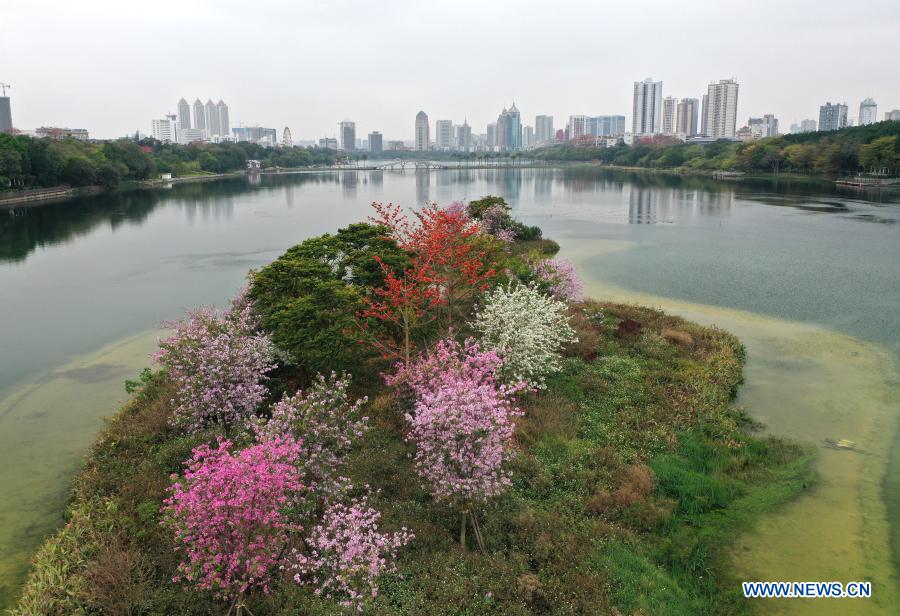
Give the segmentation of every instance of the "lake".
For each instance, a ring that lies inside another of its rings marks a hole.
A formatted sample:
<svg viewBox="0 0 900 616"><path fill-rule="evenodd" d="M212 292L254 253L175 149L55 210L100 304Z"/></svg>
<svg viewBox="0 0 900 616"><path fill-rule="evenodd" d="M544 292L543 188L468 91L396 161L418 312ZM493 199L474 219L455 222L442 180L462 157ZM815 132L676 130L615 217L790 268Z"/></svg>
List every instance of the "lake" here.
<svg viewBox="0 0 900 616"><path fill-rule="evenodd" d="M62 203L0 210L0 491L0 607L11 600L39 541L61 523L71 479L103 421L125 397L123 381L147 366L162 322L202 303L221 304L243 285L248 269L262 266L299 241L366 218L371 201L390 201L412 207L431 201L446 203L492 194L504 196L522 221L541 226L578 268L589 294L599 298L646 303L737 333L748 347L746 382L738 401L772 433L796 438L820 448L820 483L805 495L766 517L733 548L738 570L747 580L872 580L874 600L866 606L877 611L900 599L897 578L900 543L900 367L900 192L847 192L819 183L762 180L731 183L702 179L573 168L537 169L324 172L228 179L73 199ZM770 611L847 611L844 602L796 602L762 605ZM824 440L854 440L855 451L828 449Z"/></svg>

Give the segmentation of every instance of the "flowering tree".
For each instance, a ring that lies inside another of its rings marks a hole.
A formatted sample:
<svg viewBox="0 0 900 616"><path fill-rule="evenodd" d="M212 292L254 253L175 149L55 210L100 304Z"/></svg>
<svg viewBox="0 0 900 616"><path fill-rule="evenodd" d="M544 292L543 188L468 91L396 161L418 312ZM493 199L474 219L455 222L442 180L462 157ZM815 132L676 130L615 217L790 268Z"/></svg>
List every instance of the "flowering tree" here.
<svg viewBox="0 0 900 616"><path fill-rule="evenodd" d="M404 415L411 429L406 438L416 445L415 468L433 496L440 501L454 501L463 507L459 541L465 546L466 517L472 504L482 503L501 493L511 482L505 463L514 455L513 443L514 419L522 413L512 402L513 395L524 387L524 382L513 385L497 385L493 374L503 364L495 352L482 350L472 338L463 345L451 339L438 342L434 350L427 352L414 364L401 367L396 376L389 378L389 383L405 382L415 392L417 400L413 411ZM474 515L472 519L479 544L483 547L483 541Z"/></svg>
<svg viewBox="0 0 900 616"><path fill-rule="evenodd" d="M379 532L378 524L382 514L369 506L367 496L353 499L348 503L336 502L326 508L320 523L314 527L306 541L307 553L294 549L291 568L295 573L294 578L297 583L310 583L315 585L315 594L339 599L341 606L362 611L368 599L376 597L378 593L377 579L382 573L395 571L397 550L411 541L415 536L404 527L392 534Z"/></svg>
<svg viewBox="0 0 900 616"><path fill-rule="evenodd" d="M496 274L494 268L486 262L486 252L476 240L481 231L480 225L468 215L462 204L455 203L446 208L441 208L436 204L431 204L414 213L415 221L411 221L401 210L399 205L374 203L376 216L371 219L373 223L387 228L398 245L411 255L412 261L411 271L417 273L413 280L423 282L438 292L437 303L446 306L448 325L452 325L454 312L460 303L486 288L487 281Z"/></svg>
<svg viewBox="0 0 900 616"><path fill-rule="evenodd" d="M165 367L176 388L173 423L194 433L216 424L228 429L249 419L265 395L266 389L262 382L265 373L274 367L274 346L266 335L256 331L257 325L250 303L242 292L232 303L231 307L221 314L208 305L188 312L187 319L165 324L175 331L160 342L153 359Z"/></svg>
<svg viewBox="0 0 900 616"><path fill-rule="evenodd" d="M543 259L534 264L533 268L536 278L546 284L550 293L554 298L565 301L581 301L583 297L583 285L574 268L573 264L567 259Z"/></svg>
<svg viewBox="0 0 900 616"><path fill-rule="evenodd" d="M273 438L235 453L230 452L232 442L220 438L216 447L202 445L194 449L183 479L173 484L164 503L162 524L175 530L177 549L185 554L174 580L188 582L225 600L231 600L240 614L246 594L256 589L268 593L271 580L279 573L293 533L300 530L285 513L304 489L296 462L301 453L301 443L289 438Z"/></svg>
<svg viewBox="0 0 900 616"><path fill-rule="evenodd" d="M544 388L546 376L560 369L560 351L564 344L577 341L574 330L568 324L565 303L543 295L535 286L510 283L496 288L485 296L482 304L477 312L473 326L480 334L484 346L497 352L503 363L499 370L506 382L522 382L533 388Z"/></svg>
<svg viewBox="0 0 900 616"><path fill-rule="evenodd" d="M267 422L254 424L253 428L260 443L288 436L303 440L303 457L298 461L308 494L317 497L332 495L336 492L338 472L344 459L356 440L362 436L368 428L368 417L361 416L360 409L367 402L365 398L350 402L347 391L351 381L349 376L339 377L334 372L327 378L320 374L306 391L299 391L291 396L285 395L281 401L273 405L271 417Z"/></svg>

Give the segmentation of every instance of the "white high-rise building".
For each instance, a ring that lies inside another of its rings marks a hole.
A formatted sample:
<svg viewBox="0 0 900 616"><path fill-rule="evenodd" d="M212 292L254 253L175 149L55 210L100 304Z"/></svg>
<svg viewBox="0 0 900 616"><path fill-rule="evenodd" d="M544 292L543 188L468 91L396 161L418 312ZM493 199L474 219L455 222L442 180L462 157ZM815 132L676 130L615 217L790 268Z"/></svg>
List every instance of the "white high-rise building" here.
<svg viewBox="0 0 900 616"><path fill-rule="evenodd" d="M153 138L164 143L178 143L178 116L172 114L168 114L162 119L153 119L151 131Z"/></svg>
<svg viewBox="0 0 900 616"><path fill-rule="evenodd" d="M430 140L428 116L423 110L417 113L415 121L415 151L428 151L430 148Z"/></svg>
<svg viewBox="0 0 900 616"><path fill-rule="evenodd" d="M633 127L632 134L637 135L650 135L659 133L661 128L662 87L663 81L654 82L650 77L641 82L634 82L633 105Z"/></svg>
<svg viewBox="0 0 900 616"><path fill-rule="evenodd" d="M779 124L778 119L772 114L767 114L758 118L749 118L747 126L750 130L752 138L757 139L777 136L779 132L778 128Z"/></svg>
<svg viewBox="0 0 900 616"><path fill-rule="evenodd" d="M191 113L190 106L184 98L181 98L177 104L178 128L183 129L189 129L192 127L191 122Z"/></svg>
<svg viewBox="0 0 900 616"><path fill-rule="evenodd" d="M884 113L884 121L900 121L900 110L896 109Z"/></svg>
<svg viewBox="0 0 900 616"><path fill-rule="evenodd" d="M486 127L486 145L488 149L492 150L497 144L496 131L497 126L496 123L488 123Z"/></svg>
<svg viewBox="0 0 900 616"><path fill-rule="evenodd" d="M695 98L684 98L677 104L676 113L676 133L688 137L695 136L698 132L698 113L699 101Z"/></svg>
<svg viewBox="0 0 900 616"><path fill-rule="evenodd" d="M700 115L700 134L704 136L708 136L707 116L708 104L709 99L708 94L702 94L702 103Z"/></svg>
<svg viewBox="0 0 900 616"><path fill-rule="evenodd" d="M193 118L194 116L193 128L203 131L207 130L207 125L205 115L205 107L198 97L193 104Z"/></svg>
<svg viewBox="0 0 900 616"><path fill-rule="evenodd" d="M738 101L739 84L732 79L725 79L715 83L710 83L708 87L706 117L706 134L713 138L734 138L736 130L737 109Z"/></svg>
<svg viewBox="0 0 900 616"><path fill-rule="evenodd" d="M205 112L208 132L210 137L221 135L218 110L215 103L209 98L205 106Z"/></svg>
<svg viewBox="0 0 900 616"><path fill-rule="evenodd" d="M448 150L452 149L453 143L453 126L451 120L436 120L436 132L435 137L436 147L440 150Z"/></svg>
<svg viewBox="0 0 900 616"><path fill-rule="evenodd" d="M525 125L523 129L522 147L529 149L534 147L535 143L534 128L531 126Z"/></svg>
<svg viewBox="0 0 900 616"><path fill-rule="evenodd" d="M866 98L860 103L858 124L859 126L870 124L877 122L877 103L871 98Z"/></svg>
<svg viewBox="0 0 900 616"><path fill-rule="evenodd" d="M667 135L675 135L677 126L677 107L679 104L679 99L669 96L662 99L662 116L661 133Z"/></svg>
<svg viewBox="0 0 900 616"><path fill-rule="evenodd" d="M216 105L218 116L220 135L228 137L231 134L229 116L229 110L227 105L220 99Z"/></svg>
<svg viewBox="0 0 900 616"><path fill-rule="evenodd" d="M537 115L535 119L535 135L536 145L545 145L553 142L554 138L553 123L553 117L548 115Z"/></svg>

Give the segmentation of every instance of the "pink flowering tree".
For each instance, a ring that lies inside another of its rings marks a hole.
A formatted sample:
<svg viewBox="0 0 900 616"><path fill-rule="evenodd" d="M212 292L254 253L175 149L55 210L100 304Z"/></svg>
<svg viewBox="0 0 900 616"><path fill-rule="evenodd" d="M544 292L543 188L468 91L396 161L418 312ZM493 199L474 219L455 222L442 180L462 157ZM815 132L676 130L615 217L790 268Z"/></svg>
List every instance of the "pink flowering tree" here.
<svg viewBox="0 0 900 616"><path fill-rule="evenodd" d="M496 383L494 374L503 363L496 352L482 350L472 338L461 344L451 339L441 341L412 365L401 366L396 375L387 380L392 384L406 383L413 391L417 399L413 410L405 415L409 428L407 439L415 444L416 450L414 461L416 471L436 500L458 503L462 510L460 541L464 547L467 517L472 507L502 493L512 483L506 464L515 453L513 443L515 420L522 412L513 404L513 396L526 386L522 382L509 385ZM477 519L473 514L472 522L478 544L485 549Z"/></svg>
<svg viewBox="0 0 900 616"><path fill-rule="evenodd" d="M316 595L339 600L342 607L362 611L369 600L378 596L378 577L385 573L396 571L397 550L411 541L415 536L404 527L394 533L384 533L379 530L380 513L368 505L368 497L364 495L346 502L334 502L326 507L320 523L314 527L305 542L306 551L295 550L292 554L294 578L298 584L307 583L314 585Z"/></svg>
<svg viewBox="0 0 900 616"><path fill-rule="evenodd" d="M543 259L533 264L533 269L536 279L545 285L551 296L561 301L581 301L583 297L583 285L572 263L566 259Z"/></svg>
<svg viewBox="0 0 900 616"><path fill-rule="evenodd" d="M253 429L259 442L291 436L303 441L303 456L299 463L303 479L312 498L332 496L336 493L339 472L347 455L355 443L368 430L368 417L362 415L361 410L367 398L350 401L348 394L351 378L333 373L328 377L318 375L310 387L293 395L287 395L272 407L271 417L267 421L254 423Z"/></svg>
<svg viewBox="0 0 900 616"><path fill-rule="evenodd" d="M304 490L297 463L302 450L300 443L290 438L273 438L237 452L231 452L232 442L220 438L215 448L205 444L194 449L183 478L172 485L164 502L162 524L174 531L177 548L184 556L173 581L182 581L211 592L218 598L232 602L231 607L241 614L247 594L256 590L267 593L273 580L285 564L293 535L302 529L291 520L290 510Z"/></svg>
<svg viewBox="0 0 900 616"><path fill-rule="evenodd" d="M199 432L215 425L226 430L245 423L255 412L267 392L263 380L265 373L274 368L274 346L266 335L258 332L252 306L242 292L233 302L229 309L221 313L208 305L188 312L186 319L165 324L174 331L170 336L160 341L154 360L166 368L176 387L173 423L191 432Z"/></svg>

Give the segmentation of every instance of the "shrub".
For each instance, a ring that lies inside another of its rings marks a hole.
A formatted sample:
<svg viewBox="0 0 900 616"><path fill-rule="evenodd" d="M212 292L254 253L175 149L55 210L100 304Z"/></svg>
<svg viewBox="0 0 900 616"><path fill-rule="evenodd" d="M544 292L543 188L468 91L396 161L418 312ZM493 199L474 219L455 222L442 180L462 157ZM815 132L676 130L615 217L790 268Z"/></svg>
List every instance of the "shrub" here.
<svg viewBox="0 0 900 616"><path fill-rule="evenodd" d="M560 369L560 352L565 344L578 341L566 317L567 308L564 303L541 294L533 285L511 284L500 286L484 296L483 304L479 307L473 326L480 333L482 342L486 348L495 350L503 361L500 373L507 382L523 382L533 388L544 389L546 377Z"/></svg>
<svg viewBox="0 0 900 616"><path fill-rule="evenodd" d="M160 342L153 359L167 368L169 376L176 385L173 423L193 432L199 432L212 425L218 425L227 429L247 421L265 397L266 389L262 382L265 373L274 368L274 347L268 337L255 331L257 325L249 302L242 293L234 300L230 309L221 314L208 305L188 312L188 319L168 324L175 332Z"/></svg>

